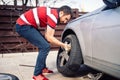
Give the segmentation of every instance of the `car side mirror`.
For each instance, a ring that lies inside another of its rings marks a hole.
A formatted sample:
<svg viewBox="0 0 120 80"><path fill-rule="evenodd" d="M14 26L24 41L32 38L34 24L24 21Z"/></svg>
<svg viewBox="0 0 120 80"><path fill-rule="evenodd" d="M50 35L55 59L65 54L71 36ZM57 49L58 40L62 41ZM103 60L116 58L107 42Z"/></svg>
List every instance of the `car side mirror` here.
<svg viewBox="0 0 120 80"><path fill-rule="evenodd" d="M119 6L120 6L120 0L103 0L103 1L107 6L107 7L111 9L116 8Z"/></svg>

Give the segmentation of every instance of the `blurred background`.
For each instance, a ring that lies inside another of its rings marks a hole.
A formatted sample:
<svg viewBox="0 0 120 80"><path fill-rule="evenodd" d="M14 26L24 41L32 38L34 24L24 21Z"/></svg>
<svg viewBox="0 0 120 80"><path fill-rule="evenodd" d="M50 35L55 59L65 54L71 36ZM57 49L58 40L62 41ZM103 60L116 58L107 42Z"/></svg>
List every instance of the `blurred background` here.
<svg viewBox="0 0 120 80"><path fill-rule="evenodd" d="M63 5L67 5L72 7L73 8L77 8L80 10L78 11L83 11L88 12L92 11L102 6L103 4L103 0L17 0L17 5L22 5L23 2L28 1L27 4L27 6L37 6L35 5L39 6L43 6L56 7L57 8ZM14 1L16 0L0 0L0 5L4 4L5 5L14 5Z"/></svg>

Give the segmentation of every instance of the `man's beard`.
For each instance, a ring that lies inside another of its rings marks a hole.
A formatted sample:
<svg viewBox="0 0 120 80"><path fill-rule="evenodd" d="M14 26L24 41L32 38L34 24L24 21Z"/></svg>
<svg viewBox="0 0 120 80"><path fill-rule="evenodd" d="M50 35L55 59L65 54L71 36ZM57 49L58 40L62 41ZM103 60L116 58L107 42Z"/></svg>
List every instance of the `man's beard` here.
<svg viewBox="0 0 120 80"><path fill-rule="evenodd" d="M58 18L57 25L62 24L66 24L64 22L60 22L60 18Z"/></svg>
<svg viewBox="0 0 120 80"><path fill-rule="evenodd" d="M57 23L57 25L60 24L60 18L58 18Z"/></svg>

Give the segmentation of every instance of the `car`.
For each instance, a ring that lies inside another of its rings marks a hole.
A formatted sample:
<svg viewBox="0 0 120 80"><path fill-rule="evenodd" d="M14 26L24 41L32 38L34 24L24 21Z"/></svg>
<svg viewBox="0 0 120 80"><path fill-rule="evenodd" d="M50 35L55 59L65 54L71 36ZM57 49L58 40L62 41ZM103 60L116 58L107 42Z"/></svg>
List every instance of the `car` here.
<svg viewBox="0 0 120 80"><path fill-rule="evenodd" d="M66 51L62 48L60 47L58 52L57 59L56 63L58 71L65 76L74 76L76 73L80 68L80 66L85 65L86 65L92 68L108 74L117 78L120 78L120 0L104 0L102 1L106 4L100 8L91 12L85 14L73 20L68 23L63 31L61 38L62 42L63 42L72 46L70 51Z"/></svg>

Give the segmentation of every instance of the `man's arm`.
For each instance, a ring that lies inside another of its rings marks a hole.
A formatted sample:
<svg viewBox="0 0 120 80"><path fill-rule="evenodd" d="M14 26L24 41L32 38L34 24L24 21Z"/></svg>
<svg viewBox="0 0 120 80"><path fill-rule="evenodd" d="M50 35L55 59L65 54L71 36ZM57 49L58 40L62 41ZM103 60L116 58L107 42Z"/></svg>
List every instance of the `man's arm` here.
<svg viewBox="0 0 120 80"><path fill-rule="evenodd" d="M55 31L55 29L53 29L49 26L48 25L45 33L45 37L47 40L48 41L51 43L62 47L65 48L66 45L65 44L54 37Z"/></svg>

